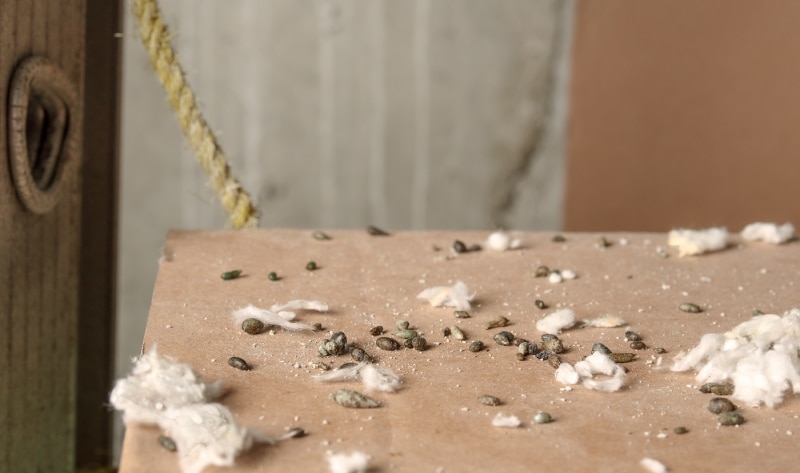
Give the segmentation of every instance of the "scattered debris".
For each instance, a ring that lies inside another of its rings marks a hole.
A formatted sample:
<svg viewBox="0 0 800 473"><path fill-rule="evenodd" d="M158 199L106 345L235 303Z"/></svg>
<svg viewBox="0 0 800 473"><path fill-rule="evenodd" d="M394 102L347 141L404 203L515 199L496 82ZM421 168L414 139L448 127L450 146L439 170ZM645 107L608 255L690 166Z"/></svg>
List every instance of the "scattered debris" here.
<svg viewBox="0 0 800 473"><path fill-rule="evenodd" d="M466 245L460 240L455 240L452 245L452 248L454 252L458 254L465 253L469 251Z"/></svg>
<svg viewBox="0 0 800 473"><path fill-rule="evenodd" d="M239 278L242 274L243 270L230 270L232 271L227 271L222 273L220 276L222 280L231 280Z"/></svg>
<svg viewBox="0 0 800 473"><path fill-rule="evenodd" d="M515 336L511 333L506 331L502 331L495 334L493 338L496 343L503 346L507 346L511 345L513 340Z"/></svg>
<svg viewBox="0 0 800 473"><path fill-rule="evenodd" d="M232 316L237 326L242 325L246 319L254 319L263 323L268 326L278 326L288 330L294 331L307 330L314 331L314 326L306 324L293 322L292 321L296 316L295 312L290 311L286 309L305 310L323 312L328 310L328 305L318 301L294 300L282 305L273 305L270 310L258 308L252 305L233 311Z"/></svg>
<svg viewBox="0 0 800 473"><path fill-rule="evenodd" d="M718 414L718 421L720 425L727 426L735 426L743 424L745 421L744 417L738 412L734 411L726 411Z"/></svg>
<svg viewBox="0 0 800 473"><path fill-rule="evenodd" d="M159 435L157 439L158 442L161 447L171 452L177 451L177 446L175 442L171 437L163 435Z"/></svg>
<svg viewBox="0 0 800 473"><path fill-rule="evenodd" d="M504 316L500 316L484 324L484 329L489 330L495 328L505 327L509 324L509 320Z"/></svg>
<svg viewBox="0 0 800 473"><path fill-rule="evenodd" d="M699 389L700 392L705 393L709 393L717 395L729 395L733 394L735 388L732 383L704 383Z"/></svg>
<svg viewBox="0 0 800 473"><path fill-rule="evenodd" d="M400 349L400 344L395 340L391 338L387 337L380 337L376 339L376 344L381 350L390 351L394 351Z"/></svg>
<svg viewBox="0 0 800 473"><path fill-rule="evenodd" d="M512 239L506 232L500 231L496 231L489 235L484 245L489 249L496 251L505 251L511 249L518 249L521 245L521 239Z"/></svg>
<svg viewBox="0 0 800 473"><path fill-rule="evenodd" d="M322 231L317 230L312 233L312 237L317 240L323 241L327 240L331 240L331 238L329 235Z"/></svg>
<svg viewBox="0 0 800 473"><path fill-rule="evenodd" d="M378 325L370 329L370 335L375 336L379 336L383 334L384 330L382 326Z"/></svg>
<svg viewBox="0 0 800 473"><path fill-rule="evenodd" d="M640 465L649 473L666 473L669 471L664 464L654 459L646 457L640 461Z"/></svg>
<svg viewBox="0 0 800 473"><path fill-rule="evenodd" d="M448 328L451 334L456 340L463 341L467 338L465 334L458 326L454 325Z"/></svg>
<svg viewBox="0 0 800 473"><path fill-rule="evenodd" d="M370 225L366 227L366 231L369 235L374 236L389 236L390 234L386 231L378 227L371 225Z"/></svg>
<svg viewBox="0 0 800 473"><path fill-rule="evenodd" d="M536 329L542 332L553 334L562 332L561 330L571 327L575 322L575 313L570 309L561 309L546 316L536 323Z"/></svg>
<svg viewBox="0 0 800 473"><path fill-rule="evenodd" d="M341 406L349 408L376 408L380 406L378 401L356 391L347 389L340 389L329 395L329 397Z"/></svg>
<svg viewBox="0 0 800 473"><path fill-rule="evenodd" d="M268 327L264 322L258 319L254 318L248 318L243 321L241 326L243 331L249 334L253 335L263 333Z"/></svg>
<svg viewBox="0 0 800 473"><path fill-rule="evenodd" d="M682 311L689 313L701 313L702 311L701 307L693 303L683 303L679 305L679 309Z"/></svg>
<svg viewBox="0 0 800 473"><path fill-rule="evenodd" d="M620 317L612 315L605 315L598 317L582 321L582 327L607 328L614 328L624 326L628 323Z"/></svg>
<svg viewBox="0 0 800 473"><path fill-rule="evenodd" d="M671 371L699 370L695 378L702 383L719 383L729 380L735 385L732 397L754 407L763 404L773 408L783 400L784 391L791 388L794 393L800 392L800 362L797 348L800 344L800 309L794 309L782 316L771 314L758 316L740 324L726 334L707 334L702 336L699 344L687 353L680 353L675 359Z"/></svg>
<svg viewBox="0 0 800 473"><path fill-rule="evenodd" d="M728 412L735 411L737 408L729 399L721 397L715 397L710 400L708 404L707 409L714 414L718 414L724 412Z"/></svg>
<svg viewBox="0 0 800 473"><path fill-rule="evenodd" d="M417 298L427 300L433 307L451 307L460 310L470 310L471 306L470 302L474 299L475 294L470 294L465 283L461 281L457 281L453 286L442 286L429 288L424 290L417 295Z"/></svg>
<svg viewBox="0 0 800 473"><path fill-rule="evenodd" d="M175 442L182 471L186 473L200 473L207 465L231 466L239 453L250 448L254 442L271 442L262 435L240 426L227 408L221 404L209 402L222 394L221 383L208 384L202 381L191 367L159 356L154 348L136 360L132 374L126 378L118 380L110 396L110 403L118 410L123 411L123 419L126 424L133 422L158 425Z"/></svg>
<svg viewBox="0 0 800 473"><path fill-rule="evenodd" d="M496 427L511 428L515 428L520 427L521 423L520 419L516 416L512 415L508 416L503 415L502 413L498 413L492 421L492 425Z"/></svg>
<svg viewBox="0 0 800 473"><path fill-rule="evenodd" d="M239 357L234 356L229 358L228 363L230 366L243 371L250 371L252 368L245 360Z"/></svg>
<svg viewBox="0 0 800 473"><path fill-rule="evenodd" d="M488 406L498 406L501 404L501 400L498 397L490 395L482 395L478 397L478 401L482 404Z"/></svg>
<svg viewBox="0 0 800 473"><path fill-rule="evenodd" d="M539 411L534 417L533 419L534 423L539 424L544 424L552 422L553 420L552 416L548 413L543 411Z"/></svg>
<svg viewBox="0 0 800 473"><path fill-rule="evenodd" d="M680 257L695 255L721 250L727 246L728 240L728 233L725 228L719 227L702 230L676 229L669 232L668 239L668 245L677 248Z"/></svg>
<svg viewBox="0 0 800 473"><path fill-rule="evenodd" d="M556 380L564 384L577 384L582 377L584 387L600 391L609 392L617 391L623 386L625 379L625 370L614 362L608 355L599 352L595 352L573 366L568 363L561 363L558 367L555 374ZM610 377L609 378L600 380L594 379L594 375L598 374Z"/></svg>
<svg viewBox="0 0 800 473"><path fill-rule="evenodd" d="M361 362L350 367L338 369L329 373L313 376L313 379L324 382L332 382L356 380L360 380L367 391L378 391L390 393L396 392L400 388L401 381L398 375L388 368L382 367L366 362Z"/></svg>
<svg viewBox="0 0 800 473"><path fill-rule="evenodd" d="M348 454L341 453L335 454L328 454L327 459L331 473L366 473L372 456L360 451L355 451Z"/></svg>
<svg viewBox="0 0 800 473"><path fill-rule="evenodd" d="M764 223L758 222L747 225L740 233L741 238L746 241L761 241L772 244L782 244L790 240L794 237L794 226L790 223L786 223L780 226L774 223Z"/></svg>

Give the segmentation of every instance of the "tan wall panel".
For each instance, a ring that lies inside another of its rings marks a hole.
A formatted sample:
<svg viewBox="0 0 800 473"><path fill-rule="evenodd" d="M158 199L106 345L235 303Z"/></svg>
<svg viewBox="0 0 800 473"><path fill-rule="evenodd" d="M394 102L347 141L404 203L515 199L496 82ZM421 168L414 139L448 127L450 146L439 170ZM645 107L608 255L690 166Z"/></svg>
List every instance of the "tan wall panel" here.
<svg viewBox="0 0 800 473"><path fill-rule="evenodd" d="M736 232L745 224L757 220L800 221L800 202L795 191L800 169L800 86L800 64L795 59L800 38L796 20L800 17L800 3L789 1L754 2L721 0L646 2L635 0L580 1L576 17L565 211L566 230L639 230L662 231L675 226L725 225Z"/></svg>

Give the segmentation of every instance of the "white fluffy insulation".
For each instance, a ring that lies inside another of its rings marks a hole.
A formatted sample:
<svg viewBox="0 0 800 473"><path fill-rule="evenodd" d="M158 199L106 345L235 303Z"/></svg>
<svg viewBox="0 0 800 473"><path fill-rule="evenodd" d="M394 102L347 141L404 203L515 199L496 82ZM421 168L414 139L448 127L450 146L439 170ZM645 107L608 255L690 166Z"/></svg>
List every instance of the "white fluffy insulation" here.
<svg viewBox="0 0 800 473"><path fill-rule="evenodd" d="M778 225L774 223L767 223L757 222L748 225L741 231L740 235L743 240L748 241L761 241L772 244L782 244L790 240L794 237L794 226L790 223L786 223L782 225Z"/></svg>
<svg viewBox="0 0 800 473"><path fill-rule="evenodd" d="M619 390L625 383L625 370L617 364L606 355L599 352L595 352L573 366L568 363L564 362L556 369L555 376L557 381L567 385L572 385L576 384L582 380L582 384L589 389L605 392L614 392ZM607 377L603 379L595 379L595 375L602 375Z"/></svg>
<svg viewBox="0 0 800 473"><path fill-rule="evenodd" d="M575 313L570 309L561 309L545 316L536 323L536 329L542 332L552 334L558 334L563 329L569 328L575 324Z"/></svg>
<svg viewBox="0 0 800 473"><path fill-rule="evenodd" d="M717 251L724 249L727 245L728 241L728 231L724 228L718 227L703 230L677 229L670 231L668 237L668 245L677 248L680 257L703 254L703 253Z"/></svg>
<svg viewBox="0 0 800 473"><path fill-rule="evenodd" d="M299 300L294 300L282 305L274 305L268 310L249 305L243 308L236 310L232 313L233 320L237 327L240 327L243 321L249 318L254 318L259 320L269 326L278 326L286 330L295 331L309 331L314 330L312 326L304 323L292 322L296 317L296 313L288 309L324 312L328 311L328 305L322 302L317 301Z"/></svg>
<svg viewBox="0 0 800 473"><path fill-rule="evenodd" d="M156 424L174 440L178 448L181 468L184 473L199 473L207 466L231 466L239 453L250 448L254 442L269 442L265 437L238 424L229 410L224 405L209 402L221 395L221 384L217 382L209 384L202 381L191 366L159 356L154 348L136 360L132 373L126 378L118 380L110 396L110 401L115 409L123 411L123 419L126 424L133 423Z"/></svg>
<svg viewBox="0 0 800 473"><path fill-rule="evenodd" d="M470 294L465 282L458 281L452 286L441 286L429 288L422 291L416 296L419 299L427 300L431 306L438 307L450 307L459 310L471 310L471 302L474 298L476 294Z"/></svg>
<svg viewBox="0 0 800 473"><path fill-rule="evenodd" d="M754 317L723 334L707 334L702 336L698 345L687 353L682 352L676 356L671 370L680 372L693 369L698 371L696 379L699 383L732 381L735 387L732 397L751 406L765 405L772 408L781 403L785 392L790 389L794 393L800 392L800 360L797 353L800 348L800 309L795 308L783 315L769 314Z"/></svg>
<svg viewBox="0 0 800 473"><path fill-rule="evenodd" d="M342 453L329 453L327 458L331 473L366 473L372 456L360 451L355 451L348 454Z"/></svg>
<svg viewBox="0 0 800 473"><path fill-rule="evenodd" d="M338 369L324 374L313 376L313 379L324 382L332 382L356 380L360 380L367 391L378 391L390 393L394 393L399 389L401 382L399 376L389 369L382 367L378 367L370 363L365 362L361 362L356 365L348 368Z"/></svg>

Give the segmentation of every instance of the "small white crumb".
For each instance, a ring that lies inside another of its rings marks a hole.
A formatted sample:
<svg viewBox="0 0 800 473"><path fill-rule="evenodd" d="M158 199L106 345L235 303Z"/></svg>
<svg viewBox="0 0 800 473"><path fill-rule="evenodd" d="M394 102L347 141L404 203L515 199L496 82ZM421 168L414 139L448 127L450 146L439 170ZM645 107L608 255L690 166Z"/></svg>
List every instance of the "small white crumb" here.
<svg viewBox="0 0 800 473"><path fill-rule="evenodd" d="M586 327L607 328L611 328L620 327L626 325L626 321L621 318L617 316L610 315L607 315L583 321L583 326Z"/></svg>
<svg viewBox="0 0 800 473"><path fill-rule="evenodd" d="M496 427L511 428L515 428L520 427L521 423L520 419L516 416L512 415L508 416L504 416L502 413L498 413L492 421L492 425Z"/></svg>
<svg viewBox="0 0 800 473"><path fill-rule="evenodd" d="M664 464L654 459L646 457L640 461L640 465L646 470L650 473L667 473L668 470Z"/></svg>
<svg viewBox="0 0 800 473"><path fill-rule="evenodd" d="M741 231L740 236L747 241L761 241L772 244L781 244L790 240L794 235L794 226L790 223L786 223L780 226L774 223L767 223L757 222L748 225Z"/></svg>
<svg viewBox="0 0 800 473"><path fill-rule="evenodd" d="M564 280L573 280L577 278L577 276L575 272L569 269L563 269L565 270L561 270L560 274Z"/></svg>
<svg viewBox="0 0 800 473"><path fill-rule="evenodd" d="M457 281L453 286L441 286L429 288L422 291L416 296L419 299L427 300L433 307L450 307L459 310L470 310L471 306L470 302L474 299L475 294L470 294L465 283L461 281Z"/></svg>
<svg viewBox="0 0 800 473"><path fill-rule="evenodd" d="M668 434L664 432L658 433L656 437L660 439L663 439L668 437Z"/></svg>
<svg viewBox="0 0 800 473"><path fill-rule="evenodd" d="M700 254L724 249L728 241L728 233L726 229L721 227L716 227L703 230L677 229L670 231L668 237L668 246L677 247L680 257Z"/></svg>
<svg viewBox="0 0 800 473"><path fill-rule="evenodd" d="M619 238L618 242L620 246L627 246L629 242L627 238L622 237L620 238Z"/></svg>
<svg viewBox="0 0 800 473"><path fill-rule="evenodd" d="M560 333L561 330L572 326L575 322L575 313L570 309L562 309L548 315L536 322L536 329L541 332L553 334Z"/></svg>
<svg viewBox="0 0 800 473"><path fill-rule="evenodd" d="M505 232L501 231L497 231L490 234L485 243L486 248L496 251L505 251L509 249L516 249L520 247L521 243L520 239L513 239Z"/></svg>
<svg viewBox="0 0 800 473"><path fill-rule="evenodd" d="M336 454L329 454L327 458L331 473L364 473L367 469L372 456L360 451L355 451L349 454L340 453Z"/></svg>
<svg viewBox="0 0 800 473"><path fill-rule="evenodd" d="M548 277L548 280L550 283L557 284L562 282L563 278L561 274L557 272L551 272Z"/></svg>

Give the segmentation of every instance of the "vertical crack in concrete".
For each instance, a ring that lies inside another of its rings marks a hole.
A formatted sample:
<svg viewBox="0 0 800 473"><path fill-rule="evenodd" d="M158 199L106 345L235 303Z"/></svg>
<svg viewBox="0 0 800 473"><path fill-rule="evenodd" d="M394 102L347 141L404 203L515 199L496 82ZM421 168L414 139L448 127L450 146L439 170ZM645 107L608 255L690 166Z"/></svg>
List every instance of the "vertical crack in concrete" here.
<svg viewBox="0 0 800 473"><path fill-rule="evenodd" d="M542 184L542 191L537 195L557 193L557 208L551 210L557 217L549 218L555 222L545 222L536 215L521 219L538 227L560 227L563 202L563 178L564 146L568 97L569 67L575 5L576 0L567 0L556 4L553 20L556 24L547 61L548 77L543 95L545 106L541 113L530 118L527 123L528 133L518 146L518 155L513 164L502 171L495 181L492 192L492 222L499 228L512 228L514 221L520 221L513 215L524 210L525 202L520 202L520 197L529 185ZM543 167L544 177L534 164L546 159L558 161L556 165L550 164Z"/></svg>

